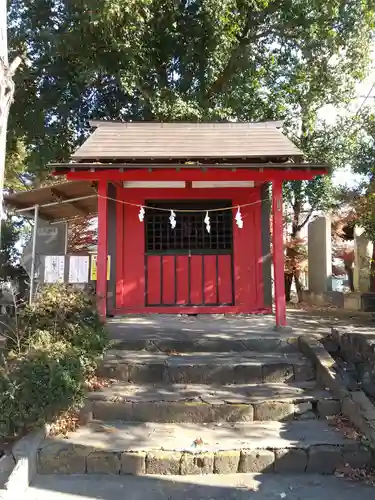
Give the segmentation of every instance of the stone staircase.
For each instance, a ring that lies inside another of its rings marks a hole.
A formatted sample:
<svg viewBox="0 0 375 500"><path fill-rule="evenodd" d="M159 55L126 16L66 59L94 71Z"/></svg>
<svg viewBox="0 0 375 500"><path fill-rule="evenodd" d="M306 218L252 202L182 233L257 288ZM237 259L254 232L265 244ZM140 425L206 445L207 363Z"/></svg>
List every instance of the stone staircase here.
<svg viewBox="0 0 375 500"><path fill-rule="evenodd" d="M348 463L355 467L367 464L371 459L371 454L359 443L350 440L328 424L326 417L340 413L340 402L336 400L325 389L316 386L314 366L298 352L298 343L295 339L253 337L246 340L146 340L116 341L100 368L99 375L117 380L112 385L89 394L87 402L88 422L66 438L51 437L46 440L39 451L39 472L46 474L60 473L157 474L168 475L254 473L268 472L285 473L313 473L332 474L338 466Z"/></svg>

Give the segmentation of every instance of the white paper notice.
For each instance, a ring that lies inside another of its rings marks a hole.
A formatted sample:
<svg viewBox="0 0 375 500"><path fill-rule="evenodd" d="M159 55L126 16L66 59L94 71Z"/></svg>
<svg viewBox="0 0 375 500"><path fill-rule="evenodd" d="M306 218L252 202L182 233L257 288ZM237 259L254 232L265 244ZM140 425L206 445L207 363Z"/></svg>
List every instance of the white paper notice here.
<svg viewBox="0 0 375 500"><path fill-rule="evenodd" d="M89 256L71 256L69 264L69 283L87 283L89 275Z"/></svg>
<svg viewBox="0 0 375 500"><path fill-rule="evenodd" d="M45 256L45 268L44 279L45 283L49 283L64 282L65 257L64 256Z"/></svg>

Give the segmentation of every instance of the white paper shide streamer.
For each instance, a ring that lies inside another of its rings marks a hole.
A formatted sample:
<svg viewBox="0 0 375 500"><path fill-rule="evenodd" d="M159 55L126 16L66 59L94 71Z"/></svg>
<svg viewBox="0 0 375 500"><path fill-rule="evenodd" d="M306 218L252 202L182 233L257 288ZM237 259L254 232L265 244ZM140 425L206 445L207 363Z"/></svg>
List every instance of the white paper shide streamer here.
<svg viewBox="0 0 375 500"><path fill-rule="evenodd" d="M143 206L141 206L140 209L138 216L140 222L143 222L144 221L145 211Z"/></svg>
<svg viewBox="0 0 375 500"><path fill-rule="evenodd" d="M204 222L206 225L206 229L209 234L211 229L210 224L210 219L208 211L207 210L206 215L204 221Z"/></svg>
<svg viewBox="0 0 375 500"><path fill-rule="evenodd" d="M237 211L235 217L236 224L238 228L242 229L244 224L240 208L238 205ZM177 223L176 220L176 215L175 211L171 208L170 213L169 220L171 228L175 229ZM204 221L207 233L211 233L211 225L210 220L209 211L206 211ZM140 222L143 222L145 218L145 207L139 205L139 210L138 217Z"/></svg>
<svg viewBox="0 0 375 500"><path fill-rule="evenodd" d="M242 215L240 209L240 207L238 207L237 212L235 218L236 223L238 227L238 228L242 229L243 227L243 222Z"/></svg>
<svg viewBox="0 0 375 500"><path fill-rule="evenodd" d="M172 209L171 212L169 219L172 230L173 229L176 227L176 215L174 211Z"/></svg>

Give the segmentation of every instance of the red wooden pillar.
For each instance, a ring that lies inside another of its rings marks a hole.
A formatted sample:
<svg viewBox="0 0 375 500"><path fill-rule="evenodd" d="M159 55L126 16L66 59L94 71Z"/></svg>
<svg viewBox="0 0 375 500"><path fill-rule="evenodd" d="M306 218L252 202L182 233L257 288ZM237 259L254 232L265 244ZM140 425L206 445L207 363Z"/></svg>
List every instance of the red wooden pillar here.
<svg viewBox="0 0 375 500"><path fill-rule="evenodd" d="M282 180L274 180L272 183L272 213L273 229L272 233L273 255L274 279L275 310L276 320L276 327L286 327L286 308L285 291L284 268L284 253L283 230L283 211L282 188Z"/></svg>
<svg viewBox="0 0 375 500"><path fill-rule="evenodd" d="M97 266L97 281L96 292L98 300L98 304L99 312L102 318L105 319L107 311L107 270L108 248L108 210L107 189L108 185L107 180L100 180L98 183L98 243Z"/></svg>

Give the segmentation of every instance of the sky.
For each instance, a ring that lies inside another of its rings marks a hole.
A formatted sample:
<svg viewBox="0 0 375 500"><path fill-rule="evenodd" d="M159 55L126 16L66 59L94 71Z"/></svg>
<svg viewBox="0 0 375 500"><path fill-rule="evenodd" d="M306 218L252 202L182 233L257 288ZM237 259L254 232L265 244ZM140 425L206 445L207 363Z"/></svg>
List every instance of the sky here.
<svg viewBox="0 0 375 500"><path fill-rule="evenodd" d="M373 67L366 79L357 86L357 97L345 111L349 114L355 114L359 109L361 107L365 105L370 105L374 102L375 96L375 45L374 43L373 52ZM361 176L352 173L349 165L347 168L333 174L333 182L338 185L346 184L348 187L352 187L359 183L361 179ZM325 120L328 124L333 124L339 115L339 111L332 105L327 105L322 108L319 115L320 118Z"/></svg>

